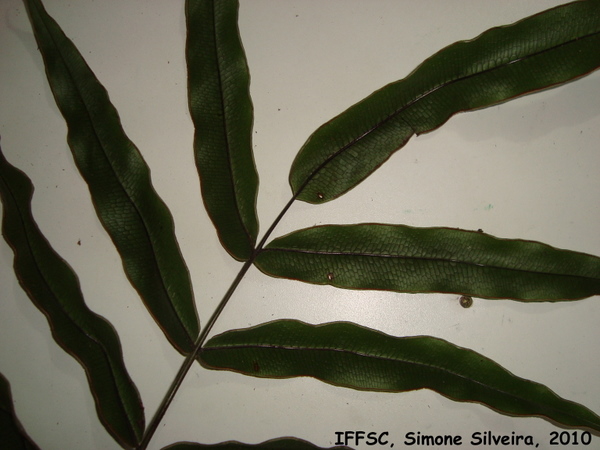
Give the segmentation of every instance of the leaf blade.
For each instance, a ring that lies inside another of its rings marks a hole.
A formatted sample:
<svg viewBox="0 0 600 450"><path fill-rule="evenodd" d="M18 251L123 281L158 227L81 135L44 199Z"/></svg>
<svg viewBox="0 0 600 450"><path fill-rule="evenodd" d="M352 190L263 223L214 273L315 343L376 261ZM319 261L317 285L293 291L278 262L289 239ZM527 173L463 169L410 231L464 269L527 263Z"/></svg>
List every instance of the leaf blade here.
<svg viewBox="0 0 600 450"><path fill-rule="evenodd" d="M0 195L3 205L2 234L15 253L14 270L20 284L35 305L47 318L55 341L81 364L85 371L100 421L111 436L120 444L131 447L138 443L142 435L145 421L142 403L137 388L129 376L124 364L121 346L117 333L107 320L91 311L85 304L77 276L66 262L54 251L37 226L31 214L31 200L33 193L33 186L26 175L8 163L0 149Z"/></svg>
<svg viewBox="0 0 600 450"><path fill-rule="evenodd" d="M197 169L200 176L203 201L224 248L237 260L248 260L254 249L258 233L258 220L256 210L256 201L258 189L258 177L252 151L252 140L253 110L249 90L250 76L237 25L238 1L188 1L186 3L186 21L187 27L186 58L188 70L188 104L195 128L194 149Z"/></svg>
<svg viewBox="0 0 600 450"><path fill-rule="evenodd" d="M525 301L545 301L574 300L600 294L600 257L558 249L539 242L501 239L483 233L447 228L417 228L401 225L369 224L352 225L326 225L299 230L275 239L264 248L257 257L255 266L268 275L299 280L316 284L329 284L340 288L389 290L400 292L436 292L455 293L485 298L506 298Z"/></svg>
<svg viewBox="0 0 600 450"><path fill-rule="evenodd" d="M492 28L473 40L458 42L443 49L426 60L405 79L389 84L351 107L315 131L300 150L292 166L289 178L293 193L298 199L311 203L322 203L338 197L357 185L374 171L413 136L430 131L442 125L454 114L503 102L520 95L554 86L587 74L600 66L600 56L597 51L600 41L600 3L596 0L574 2L545 11L508 26Z"/></svg>
<svg viewBox="0 0 600 450"><path fill-rule="evenodd" d="M233 450L246 448L251 449L271 449L292 450L325 449L300 439L289 437L271 439L257 444L248 444L235 441L229 441L216 444L203 444L188 442L181 442L175 443L163 448L162 450L182 450L205 449L229 449ZM341 446L329 447L332 449L349 449L349 447Z"/></svg>
<svg viewBox="0 0 600 450"><path fill-rule="evenodd" d="M44 60L48 80L56 102L68 126L68 142L78 169L88 185L97 214L121 256L125 273L159 326L176 349L184 354L193 350L194 341L199 331L199 326L189 274L175 237L173 219L168 209L151 184L150 171L138 150L125 134L118 115L105 90L74 45L64 34L57 23L50 17L39 0L27 0L26 3L35 37Z"/></svg>
<svg viewBox="0 0 600 450"><path fill-rule="evenodd" d="M0 442L7 448L16 450L20 449L27 450L37 450L39 448L26 432L17 417L14 410L12 396L10 390L10 384L4 375L0 374Z"/></svg>
<svg viewBox="0 0 600 450"><path fill-rule="evenodd" d="M480 403L505 414L544 417L568 426L600 429L600 417L585 407L559 397L547 387L514 375L496 363L473 351L459 347L441 339L425 336L399 338L353 324L340 322L320 325L311 325L293 320L281 320L242 330L229 331L214 337L207 342L201 354L202 364L209 368L234 371L257 377L282 378L309 376L333 385L361 390L393 392L402 392L424 388L433 390L453 400Z"/></svg>

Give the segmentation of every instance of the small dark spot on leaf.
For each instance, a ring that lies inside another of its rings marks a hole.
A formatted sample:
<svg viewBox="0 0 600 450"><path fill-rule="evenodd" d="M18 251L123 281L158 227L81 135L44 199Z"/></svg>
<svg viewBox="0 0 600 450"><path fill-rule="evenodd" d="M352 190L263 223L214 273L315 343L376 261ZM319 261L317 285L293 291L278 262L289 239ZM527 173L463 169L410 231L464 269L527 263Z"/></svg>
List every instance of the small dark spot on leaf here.
<svg viewBox="0 0 600 450"><path fill-rule="evenodd" d="M473 301L472 297L468 296L461 296L459 300L459 304L464 308L469 308L472 306L473 302Z"/></svg>
<svg viewBox="0 0 600 450"><path fill-rule="evenodd" d="M331 281L334 279L334 274L331 272L330 271L327 275L328 280Z"/></svg>
<svg viewBox="0 0 600 450"><path fill-rule="evenodd" d="M256 373L260 372L260 367L257 361L254 361L253 364L253 371Z"/></svg>
<svg viewBox="0 0 600 450"><path fill-rule="evenodd" d="M483 233L484 232L483 229L481 229L481 228L476 231L479 233Z"/></svg>
<svg viewBox="0 0 600 450"><path fill-rule="evenodd" d="M317 192L317 196L319 199L323 199L324 198L324 194L320 192L318 194Z"/></svg>

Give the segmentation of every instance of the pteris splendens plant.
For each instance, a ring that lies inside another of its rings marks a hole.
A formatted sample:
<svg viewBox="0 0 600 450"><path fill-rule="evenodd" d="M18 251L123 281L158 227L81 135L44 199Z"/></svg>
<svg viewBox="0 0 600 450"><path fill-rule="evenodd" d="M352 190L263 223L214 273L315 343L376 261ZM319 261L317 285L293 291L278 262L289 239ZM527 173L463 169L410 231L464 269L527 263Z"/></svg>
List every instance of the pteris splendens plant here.
<svg viewBox="0 0 600 450"><path fill-rule="evenodd" d="M21 286L48 320L55 341L82 364L100 421L111 437L125 449L147 447L192 365L266 378L313 377L331 385L373 392L403 392L428 388L454 401L479 403L506 415L542 417L560 426L600 433L600 417L587 407L563 398L544 385L523 378L479 353L431 336L398 337L346 321L312 325L298 320L282 319L211 335L213 326L252 266L270 276L347 289L416 294L441 293L486 299L510 299L525 303L579 300L600 294L600 257L526 240L497 238L481 231L382 223L330 224L297 229L273 239L272 234L290 208L301 201L316 205L336 199L362 182L414 136L437 129L455 114L492 105L585 76L600 66L600 0L582 0L554 8L508 26L491 29L470 41L458 42L434 54L404 79L384 86L317 129L304 144L292 164L289 180L292 190L289 202L261 235L257 212L258 178L252 144L254 114L250 92L250 75L239 33L237 1L188 0L185 4L189 110L194 127L193 152L205 207L225 251L242 265L233 282L210 316L199 323L196 301L203 302L203 290L193 293L192 278L175 237L173 217L151 182L149 166L124 130L109 96L81 55L38 0L26 0L27 10L53 96L68 128L67 139L75 164L88 186L97 217L121 256L124 273L169 342L185 359L157 411L146 418L140 392L126 368L119 338L112 325L87 307L76 275L43 235L32 215L33 186L26 175L0 156L0 190L3 207L3 235L14 252L14 270ZM2 436L13 448L36 448L14 414L8 383L2 378ZM263 448L315 448L307 442L283 438L257 445ZM198 445L179 443L168 448L205 448Z"/></svg>

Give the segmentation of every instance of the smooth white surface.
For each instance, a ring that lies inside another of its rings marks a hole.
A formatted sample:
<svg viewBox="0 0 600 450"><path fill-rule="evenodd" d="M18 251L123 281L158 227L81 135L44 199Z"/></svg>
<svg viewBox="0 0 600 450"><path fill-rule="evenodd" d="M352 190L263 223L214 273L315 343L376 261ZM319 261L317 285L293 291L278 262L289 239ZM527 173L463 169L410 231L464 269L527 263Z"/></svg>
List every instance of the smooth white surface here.
<svg viewBox="0 0 600 450"><path fill-rule="evenodd" d="M477 112L457 115L437 131L414 139L375 174L344 197L322 206L295 204L274 235L321 223L383 222L482 229L499 237L535 239L560 247L600 255L599 211L600 177L600 72L574 83ZM251 0L241 2L240 28L250 67L255 115L255 157L261 180L258 208L263 232L291 196L286 175L297 150L316 127L381 86L405 76L425 58L454 41L471 38L493 26L509 23L562 2L533 0L308 1ZM192 153L192 128L186 102L184 2L146 1L45 1L48 10L71 37L109 92L130 138L137 144L151 168L154 185L174 215L178 239L192 275L200 317L203 324L240 268L220 247L202 207ZM215 327L215 333L281 318L295 318L313 323L341 320L353 321L395 335L431 334L485 354L520 376L544 383L561 395L600 412L598 343L600 312L599 297L572 303L536 304L475 299L472 309L460 308L457 295L416 295L346 291L269 278L252 269ZM9 161L26 172L35 184L34 216L53 246L77 271L89 307L111 321L119 332L128 368L141 393L149 420L183 359L167 343L123 275L117 253L94 215L86 186L77 173L65 141L66 129L48 88L41 60L21 1L0 1L0 131L2 148ZM394 394L368 393L333 387L311 379L265 380L193 367L151 444L154 449L181 440L211 443L227 440L257 442L290 434L326 447L335 444L336 430L388 431L399 449L405 433L462 434L466 449L472 432L491 430L494 434L532 434L540 448L549 448L549 432L560 429L541 419L518 419L500 415L480 405L456 403L429 391ZM117 447L98 422L83 370L53 342L45 318L30 302L12 273L12 252L3 240L0 244L0 371L10 380L17 414L30 435L44 449Z"/></svg>

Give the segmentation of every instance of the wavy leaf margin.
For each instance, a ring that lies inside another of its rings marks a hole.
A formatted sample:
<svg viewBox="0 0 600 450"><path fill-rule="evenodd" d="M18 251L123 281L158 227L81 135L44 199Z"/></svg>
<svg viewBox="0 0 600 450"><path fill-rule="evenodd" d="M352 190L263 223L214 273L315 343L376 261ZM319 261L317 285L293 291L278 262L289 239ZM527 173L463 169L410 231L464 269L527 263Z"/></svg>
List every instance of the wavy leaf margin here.
<svg viewBox="0 0 600 450"><path fill-rule="evenodd" d="M271 276L293 279L315 284L325 284L348 289L370 289L412 293L430 292L453 293L485 298L504 298L525 301L555 301L580 299L600 294L600 258L593 255L555 248L539 242L516 239L502 239L480 232L438 227L417 228L404 225L368 224L324 225L298 230L273 240L258 254L255 263L260 270Z"/></svg>
<svg viewBox="0 0 600 450"><path fill-rule="evenodd" d="M228 331L211 338L204 347L200 356L202 364L207 368L233 371L252 376L270 378L312 377L332 385L360 390L391 392L403 392L420 389L430 389L455 401L480 403L504 414L522 416L544 417L567 426L589 428L600 432L600 417L586 407L561 398L545 386L516 376L493 361L471 350L459 347L444 340L428 336L395 337L348 322L341 322L313 325L294 320L280 320L245 329Z"/></svg>
<svg viewBox="0 0 600 450"><path fill-rule="evenodd" d="M584 0L561 5L521 20L513 24L487 30L475 39L455 43L443 49L426 60L404 79L387 85L354 105L316 130L301 148L292 165L289 178L294 196L299 200L317 204L335 199L354 187L371 174L395 152L405 145L412 136L431 131L442 125L454 114L500 103L524 94L558 85L587 74L600 66L600 2L596 0Z"/></svg>
<svg viewBox="0 0 600 450"><path fill-rule="evenodd" d="M20 284L36 307L46 316L55 341L81 364L85 371L100 421L111 436L122 445L132 447L139 443L144 429L144 410L138 390L128 374L124 364L121 346L117 333L107 320L91 311L85 304L78 278L71 268L52 248L37 226L31 214L31 202L33 187L28 177L21 171L10 165L0 149L0 195L3 207L2 234L14 252L14 270Z"/></svg>
<svg viewBox="0 0 600 450"><path fill-rule="evenodd" d="M199 325L189 273L180 251L175 235L173 219L168 209L151 184L150 171L138 150L125 134L116 110L110 101L107 93L72 42L68 39L54 19L50 17L39 0L25 0L35 37L44 61L47 77L56 102L68 126L68 141L78 169L88 185L97 215L120 253L126 275L169 340L178 351L184 354L192 351L199 331Z"/></svg>
<svg viewBox="0 0 600 450"><path fill-rule="evenodd" d="M237 25L239 3L232 0L187 0L185 5L187 30L186 55L188 74L188 100L191 116L195 127L194 148L196 164L200 178L202 195L205 207L216 229L220 240L225 249L236 259L244 261L249 259L253 253L259 228L256 207L258 188L258 177L252 151L253 108L249 92L250 76Z"/></svg>

